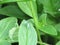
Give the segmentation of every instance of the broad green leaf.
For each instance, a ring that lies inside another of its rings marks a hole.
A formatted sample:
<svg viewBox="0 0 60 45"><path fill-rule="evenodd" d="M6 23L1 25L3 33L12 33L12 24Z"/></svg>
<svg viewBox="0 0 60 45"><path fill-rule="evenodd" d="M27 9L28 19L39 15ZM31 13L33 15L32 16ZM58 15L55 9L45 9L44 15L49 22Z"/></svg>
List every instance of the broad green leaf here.
<svg viewBox="0 0 60 45"><path fill-rule="evenodd" d="M10 28L11 29L16 26L17 26L17 19L14 17L10 17L0 20L0 39L6 39L8 36Z"/></svg>
<svg viewBox="0 0 60 45"><path fill-rule="evenodd" d="M23 20L20 26L18 35L19 45L37 45L37 35L36 31L31 23L27 22L28 21Z"/></svg>
<svg viewBox="0 0 60 45"><path fill-rule="evenodd" d="M45 33L49 34L50 35L57 35L57 30L55 29L56 28L51 25L42 25L40 28L40 30L44 32Z"/></svg>
<svg viewBox="0 0 60 45"><path fill-rule="evenodd" d="M17 2L17 3L21 10L27 14L28 15L32 17L33 17L33 14L32 13L36 12L34 13L36 14L37 9L36 5L36 1L28 1L26 2ZM34 12L32 12L32 9L33 7ZM30 6L32 5L32 7ZM31 4L31 3L32 3L32 4Z"/></svg>
<svg viewBox="0 0 60 45"><path fill-rule="evenodd" d="M60 41L56 43L56 45L60 45Z"/></svg>
<svg viewBox="0 0 60 45"><path fill-rule="evenodd" d="M28 19L29 17L22 12L16 5L10 5L3 8L0 8L0 14L10 16L16 17L22 19Z"/></svg>
<svg viewBox="0 0 60 45"><path fill-rule="evenodd" d="M17 2L18 5L21 9L23 11L28 15L32 17L33 17L36 27L38 28L38 21L37 8L36 1L28 1L26 2Z"/></svg>
<svg viewBox="0 0 60 45"><path fill-rule="evenodd" d="M0 42L0 45L11 45L11 43L6 40L2 40L1 38Z"/></svg>

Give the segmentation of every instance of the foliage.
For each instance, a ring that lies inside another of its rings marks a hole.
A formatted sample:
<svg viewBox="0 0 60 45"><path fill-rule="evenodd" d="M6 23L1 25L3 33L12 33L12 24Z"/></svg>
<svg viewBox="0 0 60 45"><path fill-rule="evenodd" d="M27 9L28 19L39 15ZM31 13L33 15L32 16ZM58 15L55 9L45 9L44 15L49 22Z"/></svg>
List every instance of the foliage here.
<svg viewBox="0 0 60 45"><path fill-rule="evenodd" d="M59 3L60 5L60 0L0 0L0 45L12 45L12 43L17 42L20 44L18 45L39 45L37 44L42 45L50 45L50 44L46 42L48 38L47 39L48 35L49 35L49 36L54 38L55 40L54 41L54 45L59 45L60 43L60 19L59 21L60 17L60 7ZM46 39L45 37L43 41L42 36L42 35L45 36L46 36ZM3 16L5 16L4 18L3 20Z"/></svg>

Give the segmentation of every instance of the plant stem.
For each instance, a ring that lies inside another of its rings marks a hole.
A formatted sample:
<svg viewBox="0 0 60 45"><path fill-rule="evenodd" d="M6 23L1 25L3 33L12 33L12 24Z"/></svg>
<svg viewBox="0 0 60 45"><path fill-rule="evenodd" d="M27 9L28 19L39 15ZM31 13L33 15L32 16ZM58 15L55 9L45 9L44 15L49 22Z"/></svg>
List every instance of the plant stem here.
<svg viewBox="0 0 60 45"><path fill-rule="evenodd" d="M42 43L41 37L40 36L40 32L38 31L37 30L38 34L39 42Z"/></svg>
<svg viewBox="0 0 60 45"><path fill-rule="evenodd" d="M39 29L38 21L37 10L38 9L35 10L34 6L35 4L34 1L30 1L30 3L32 14L33 18L35 22L35 26L37 31L37 35L39 39L39 42L42 43L41 36L40 38L40 33L38 29ZM33 5L33 4L34 4L34 5Z"/></svg>

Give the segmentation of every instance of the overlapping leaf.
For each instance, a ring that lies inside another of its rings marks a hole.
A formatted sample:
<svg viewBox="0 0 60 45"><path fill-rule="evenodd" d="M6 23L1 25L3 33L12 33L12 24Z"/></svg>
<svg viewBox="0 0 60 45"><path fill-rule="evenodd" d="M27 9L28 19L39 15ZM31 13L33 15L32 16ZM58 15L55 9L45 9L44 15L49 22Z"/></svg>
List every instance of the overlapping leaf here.
<svg viewBox="0 0 60 45"><path fill-rule="evenodd" d="M38 27L38 20L37 9L36 0L31 0L33 1L21 2L17 2L18 6L20 7L22 11L26 13L28 15L32 17L33 17L36 27Z"/></svg>
<svg viewBox="0 0 60 45"><path fill-rule="evenodd" d="M28 1L26 2L17 2L17 3L21 10L27 14L28 15L32 17L34 15L32 13L36 12L34 13L36 14L37 9L36 5L36 1ZM34 12L32 12L32 10L33 8ZM32 4L32 7L31 6Z"/></svg>
<svg viewBox="0 0 60 45"><path fill-rule="evenodd" d="M39 18L39 20L42 24L46 25L44 24L47 24L47 14L43 13Z"/></svg>
<svg viewBox="0 0 60 45"><path fill-rule="evenodd" d="M23 20L20 26L18 35L19 45L36 45L37 43L37 35L35 30L33 26L33 25L28 22L24 20Z"/></svg>
<svg viewBox="0 0 60 45"><path fill-rule="evenodd" d="M42 25L44 26L40 27L40 30L50 35L57 35L57 30L51 25Z"/></svg>
<svg viewBox="0 0 60 45"><path fill-rule="evenodd" d="M0 39L3 38L1 39L6 39L8 37L9 31L10 29L16 26L17 26L17 19L13 17L11 17L4 19L0 20Z"/></svg>
<svg viewBox="0 0 60 45"><path fill-rule="evenodd" d="M10 16L16 17L22 19L28 19L29 17L22 12L16 5L10 5L3 8L0 8L0 14Z"/></svg>
<svg viewBox="0 0 60 45"><path fill-rule="evenodd" d="M57 29L56 31L55 27L52 27L54 26L47 23L48 21L47 22L48 17L47 19L47 14L42 14L40 17L40 23L39 21L40 29L40 30L48 34L53 35L57 35Z"/></svg>

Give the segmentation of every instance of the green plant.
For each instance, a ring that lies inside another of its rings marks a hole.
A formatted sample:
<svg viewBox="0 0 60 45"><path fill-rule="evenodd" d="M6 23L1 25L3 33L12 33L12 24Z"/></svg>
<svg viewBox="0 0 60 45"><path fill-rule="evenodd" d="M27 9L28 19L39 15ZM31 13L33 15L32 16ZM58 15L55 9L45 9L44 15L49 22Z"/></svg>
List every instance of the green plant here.
<svg viewBox="0 0 60 45"><path fill-rule="evenodd" d="M19 44L20 45L39 45L37 44L42 45L49 45L51 44L47 43L48 35L54 38L55 40L54 41L54 45L59 45L60 43L60 19L59 21L60 17L60 7L59 3L60 5L60 0L0 0L0 13L1 15L0 20L1 18L0 22L0 45L11 45L11 43L18 42ZM10 16L9 17L2 19L1 17L4 15L6 16ZM45 37L43 41L42 39L42 35L46 37L46 39Z"/></svg>

